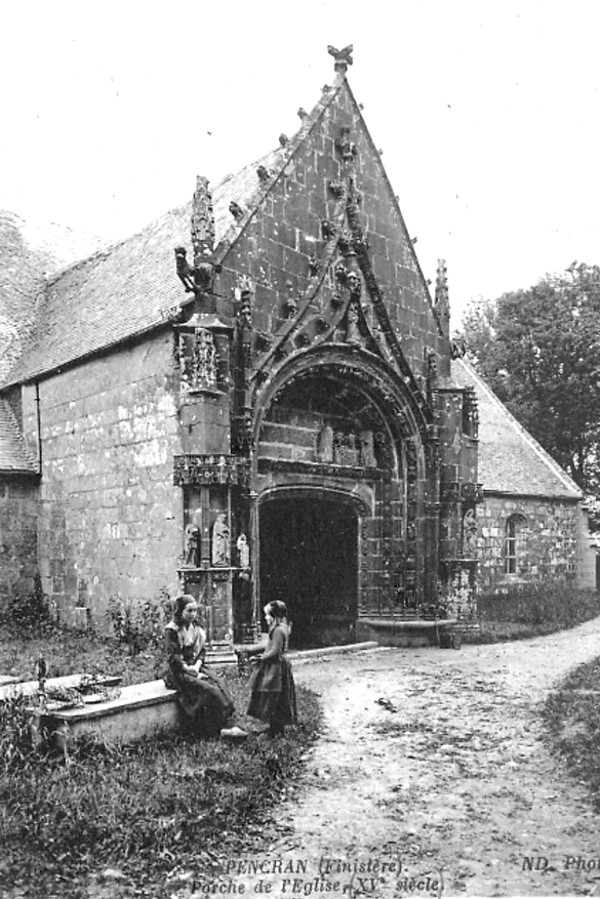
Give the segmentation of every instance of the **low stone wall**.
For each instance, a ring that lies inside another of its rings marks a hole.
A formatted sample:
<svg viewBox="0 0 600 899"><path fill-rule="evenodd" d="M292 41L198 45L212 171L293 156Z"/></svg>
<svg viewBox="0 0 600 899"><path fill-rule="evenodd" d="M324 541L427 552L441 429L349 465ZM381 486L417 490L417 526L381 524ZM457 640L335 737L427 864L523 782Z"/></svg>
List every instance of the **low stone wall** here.
<svg viewBox="0 0 600 899"><path fill-rule="evenodd" d="M375 641L381 646L408 647L433 646L439 645L439 637L441 632L451 629L457 624L456 619L441 619L437 621L416 619L409 621L394 621L382 619L358 619L357 624L357 640L364 641Z"/></svg>

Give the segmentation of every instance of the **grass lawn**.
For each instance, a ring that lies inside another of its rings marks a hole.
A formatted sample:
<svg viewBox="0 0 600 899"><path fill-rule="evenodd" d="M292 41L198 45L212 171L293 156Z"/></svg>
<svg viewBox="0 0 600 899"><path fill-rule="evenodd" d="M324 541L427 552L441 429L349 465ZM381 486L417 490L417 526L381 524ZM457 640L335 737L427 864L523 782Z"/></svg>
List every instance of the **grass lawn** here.
<svg viewBox="0 0 600 899"><path fill-rule="evenodd" d="M310 746L317 737L321 717L316 695L298 686L299 726L274 739L252 736L238 746L219 741L200 741L171 733L125 746L81 741L67 766L58 756L31 748L23 702L0 703L0 896L55 897L88 897L90 886L99 895L169 897L184 886L216 878L221 865L233 855L249 854L283 837L277 819L277 803L296 789ZM53 675L81 672L122 675L124 684L160 677L159 651L131 655L122 643L50 629L29 639L4 633L0 645L0 671L32 679L35 661L41 651ZM240 713L247 707L249 693L246 680L231 671L224 674ZM114 878L103 887L103 876ZM242 713L240 724L248 721Z"/></svg>
<svg viewBox="0 0 600 899"><path fill-rule="evenodd" d="M0 674L17 676L25 680L36 680L35 665L41 653L48 665L48 677L55 677L77 673L121 675L123 685L143 682L156 679L162 675L163 661L159 647L133 654L126 645L113 639L87 633L67 630L45 625L24 635L18 631L0 632Z"/></svg>

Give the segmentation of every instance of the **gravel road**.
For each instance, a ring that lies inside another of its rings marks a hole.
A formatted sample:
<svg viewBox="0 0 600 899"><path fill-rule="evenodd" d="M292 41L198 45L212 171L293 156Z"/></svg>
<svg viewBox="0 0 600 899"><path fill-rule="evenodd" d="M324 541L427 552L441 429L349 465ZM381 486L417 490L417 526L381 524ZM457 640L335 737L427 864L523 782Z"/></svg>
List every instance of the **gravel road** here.
<svg viewBox="0 0 600 899"><path fill-rule="evenodd" d="M295 663L295 679L320 693L325 711L324 733L310 756L305 782L295 797L285 802L280 822L287 830L262 855L230 860L228 873L218 882L196 883L194 896L246 894L280 896L380 897L421 896L535 896L600 894L600 817L592 810L585 787L572 779L547 749L539 713L548 694L569 669L600 654L600 618L566 632L522 642L464 647L460 650L378 648Z"/></svg>

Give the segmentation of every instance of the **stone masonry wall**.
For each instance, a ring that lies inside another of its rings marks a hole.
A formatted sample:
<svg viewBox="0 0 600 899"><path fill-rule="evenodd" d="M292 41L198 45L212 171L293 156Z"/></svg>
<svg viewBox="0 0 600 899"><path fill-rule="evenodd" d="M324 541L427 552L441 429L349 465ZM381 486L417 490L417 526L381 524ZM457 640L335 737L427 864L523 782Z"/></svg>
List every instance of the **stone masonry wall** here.
<svg viewBox="0 0 600 899"><path fill-rule="evenodd" d="M160 588L177 589L176 571L181 550L183 516L181 490L173 485L173 454L180 451L178 420L178 382L174 366L172 333L163 332L143 342L92 360L42 381L39 386L40 428L42 470L39 539L39 560L43 589L64 620L72 623L74 606L89 606L92 621L100 628L106 627L105 613L110 596L133 602L158 599ZM23 396L24 431L30 443L36 443L37 431L34 388L25 388Z"/></svg>
<svg viewBox="0 0 600 899"><path fill-rule="evenodd" d="M596 578L596 562L597 556L594 539L589 530L589 523L587 511L579 505L577 513L578 531L577 585L582 588L591 589L597 589Z"/></svg>
<svg viewBox="0 0 600 899"><path fill-rule="evenodd" d="M575 576L578 548L579 521L577 504L565 501L540 498L514 498L486 495L484 503L477 508L479 565L478 582L480 591L494 589L512 582L554 580L566 580ZM505 574L506 546L506 523L508 518L515 514L523 516L524 522L517 539L516 574Z"/></svg>
<svg viewBox="0 0 600 899"><path fill-rule="evenodd" d="M32 592L37 568L37 515L38 485L36 479L18 475L0 475L0 611L4 608L9 600L17 596L25 597Z"/></svg>
<svg viewBox="0 0 600 899"><path fill-rule="evenodd" d="M407 359L418 378L425 373L425 348L438 346L439 336L426 285L395 199L382 167L380 158L369 137L358 108L345 86L323 113L292 157L255 214L226 256L219 280L219 311L230 316L234 310L234 293L241 275L247 275L254 285L253 322L255 328L267 334L275 334L289 317L289 303L299 301L309 286L312 259L318 264L324 250L323 223L331 219L335 203L330 186L342 179L342 164L336 144L343 126L350 128L350 140L356 143L357 153L354 164L356 189L361 193L360 214L361 226L369 242L369 257L393 327L400 340Z"/></svg>

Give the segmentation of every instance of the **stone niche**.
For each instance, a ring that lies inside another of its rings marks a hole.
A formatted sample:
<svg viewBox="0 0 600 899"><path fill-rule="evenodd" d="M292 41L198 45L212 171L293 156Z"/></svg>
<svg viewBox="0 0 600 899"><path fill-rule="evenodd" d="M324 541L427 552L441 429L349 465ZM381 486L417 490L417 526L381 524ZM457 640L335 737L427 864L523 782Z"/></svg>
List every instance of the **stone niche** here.
<svg viewBox="0 0 600 899"><path fill-rule="evenodd" d="M235 639L233 613L233 595L236 591L235 583L242 572L248 580L250 568L250 549L247 536L248 525L239 514L238 496L247 475L243 463L230 455L187 455L175 458L175 483L184 489L184 502L183 542L179 568L179 576L184 590L193 594L198 599L203 625L211 642L231 642Z"/></svg>
<svg viewBox="0 0 600 899"><path fill-rule="evenodd" d="M359 394L331 386L315 393L314 385L303 383L286 390L271 406L261 428L258 449L259 458L265 458L305 462L347 467L376 469L380 467L378 445L381 439L378 433L382 425L372 416L372 410L365 409L365 398Z"/></svg>

